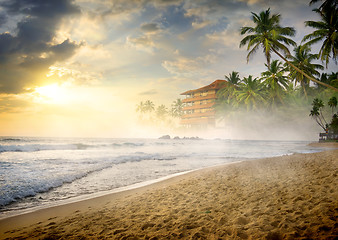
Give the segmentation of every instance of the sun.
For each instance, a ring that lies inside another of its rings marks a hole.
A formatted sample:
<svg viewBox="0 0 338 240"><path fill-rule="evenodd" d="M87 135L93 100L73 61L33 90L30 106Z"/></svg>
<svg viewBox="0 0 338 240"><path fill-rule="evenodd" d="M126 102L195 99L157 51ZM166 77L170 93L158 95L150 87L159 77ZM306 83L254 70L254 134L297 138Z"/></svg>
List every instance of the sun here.
<svg viewBox="0 0 338 240"><path fill-rule="evenodd" d="M38 87L36 87L34 92L35 100L42 103L59 104L66 104L69 99L69 95L67 92L66 88L56 83L54 84Z"/></svg>

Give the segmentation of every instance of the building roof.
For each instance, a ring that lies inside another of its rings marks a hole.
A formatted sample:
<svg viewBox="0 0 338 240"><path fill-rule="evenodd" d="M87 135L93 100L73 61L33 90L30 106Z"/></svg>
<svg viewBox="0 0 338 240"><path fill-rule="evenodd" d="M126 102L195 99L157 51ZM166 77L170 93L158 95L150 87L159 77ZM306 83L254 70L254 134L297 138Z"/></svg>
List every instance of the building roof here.
<svg viewBox="0 0 338 240"><path fill-rule="evenodd" d="M217 90L223 87L226 82L227 84L227 81L225 80L217 80L212 83L208 85L194 90L190 90L182 93L179 95L186 95L198 92L200 92L208 90Z"/></svg>

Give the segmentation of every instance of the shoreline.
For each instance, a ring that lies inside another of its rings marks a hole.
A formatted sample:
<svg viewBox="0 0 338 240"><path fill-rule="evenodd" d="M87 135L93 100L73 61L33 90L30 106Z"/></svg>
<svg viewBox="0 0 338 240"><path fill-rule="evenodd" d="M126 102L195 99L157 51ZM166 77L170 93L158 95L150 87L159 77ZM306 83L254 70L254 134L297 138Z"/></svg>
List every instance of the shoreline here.
<svg viewBox="0 0 338 240"><path fill-rule="evenodd" d="M337 171L337 162L338 150L332 150L317 153L288 155L280 157L267 158L250 161L237 162L195 170L175 176L145 186L105 195L62 205L46 208L32 212L6 218L0 220L0 238L25 237L31 238L53 236L68 236L75 229L79 232L83 231L84 237L88 227L94 236L108 236L119 239L125 236L131 236L132 232L125 229L121 230L121 226L128 226L135 231L135 224L137 232L144 232L148 236L152 235L162 237L166 236L172 239L196 235L207 236L211 234L210 230L204 231L202 225L188 221L186 213L190 219L195 217L195 211L188 211L196 204L199 198L204 199L205 195L199 192L210 194L214 197L207 197L206 207L200 207L198 211L202 211L205 224L209 224L208 217L223 210L215 211L213 206L221 202L215 202L215 198L223 193L219 190L219 185L226 184L234 188L234 197L231 201L234 205L237 199L242 201L241 196L244 192L238 190L233 178L227 178L225 182L221 181L225 176L234 174L248 184L255 184L244 177L249 173L254 177L254 181L263 180L264 168L269 167L275 169L275 174L282 176L278 171L282 171L279 161L283 161L289 169L293 165L293 161L297 160L301 166L305 159L309 159L315 164L321 164L317 158L330 158L333 165L333 170ZM234 218L233 226L238 226L234 229L227 231L229 236L254 236L249 230L244 228L240 231L236 228L250 223L250 213L256 208L246 209L241 218ZM111 222L111 231L96 231L91 228L110 225L98 216L104 214L115 218L115 213L125 216L115 222L124 223L118 226ZM163 219L167 216L176 217L177 224L181 223L186 227L170 229L165 233L162 228L169 222ZM94 224L89 224L85 227L81 227L81 219L91 219L102 223ZM158 203L164 203L168 199L173 199L174 205L167 204L166 208L153 207ZM141 215L146 219L160 218L148 225L137 216ZM268 231L263 229L265 234L279 234L273 228ZM175 198L185 194L196 196L196 198ZM216 222L221 223L229 221L229 213L223 215L228 216L226 220L220 218ZM195 191L191 190L196 185L202 185L203 189L199 188ZM236 171L244 171L244 176L236 175ZM333 187L331 195L337 196L337 191ZM259 173L252 172L249 167L254 167ZM171 210L176 208L175 204L182 207L172 212ZM231 206L225 206L226 210L230 211ZM226 175L219 175L220 172L227 173ZM213 179L214 175L218 175L218 179ZM333 183L337 183L337 179L333 178ZM275 181L277 185L284 183L279 179L282 183ZM62 222L68 222L66 227ZM166 235L176 233L176 236ZM337 176L330 174L331 178ZM275 180L269 175L270 180ZM181 215L186 217L181 220ZM197 223L202 219L197 218ZM257 190L263 190L256 186ZM198 228L199 232L193 232ZM211 185L206 184L209 180ZM336 199L333 204L337 205ZM254 204L255 200L249 203ZM293 172L291 177L295 177ZM222 204L228 205L224 201ZM153 212L155 208L160 208ZM80 226L75 226L77 222ZM276 225L276 229L281 228ZM262 236L257 233L257 237ZM195 226L187 226L192 224Z"/></svg>
<svg viewBox="0 0 338 240"><path fill-rule="evenodd" d="M117 188L110 190L74 197L69 199L61 200L56 203L48 203L44 205L40 206L36 206L28 209L17 210L12 213L7 214L9 215L4 214L4 217L0 216L0 230L1 228L1 222L7 219L33 213L37 211L42 211L49 208L53 208L60 207L64 205L73 204L84 201L89 201L93 199L104 197L110 195L119 194L128 191L133 191L141 188L145 188L152 185L156 185L161 182L169 181L170 179L179 177L183 175L194 173L196 171L201 171L220 167L238 163L245 161L250 161L256 159L244 160L240 160L233 162L224 163L216 165L200 168L179 172L158 178L136 183L129 185Z"/></svg>
<svg viewBox="0 0 338 240"><path fill-rule="evenodd" d="M238 163L244 161L248 161L255 160L255 158L251 159L239 159L238 161L226 163L200 168L179 172L169 175L158 178L136 183L129 185L117 188L96 193L87 194L87 195L78 196L73 198L61 200L55 203L46 203L41 206L37 206L30 208L20 210L16 210L5 213L0 213L0 221L9 218L42 210L49 208L56 207L72 203L76 203L76 202L89 200L95 198L100 197L111 194L115 194L121 192L135 189L158 183L177 176L186 174L191 172L198 171L209 168L212 168L220 166L224 166L230 164ZM338 150L338 143L332 142L312 142L307 145L313 147L318 147L319 149L328 148L326 149L337 148Z"/></svg>

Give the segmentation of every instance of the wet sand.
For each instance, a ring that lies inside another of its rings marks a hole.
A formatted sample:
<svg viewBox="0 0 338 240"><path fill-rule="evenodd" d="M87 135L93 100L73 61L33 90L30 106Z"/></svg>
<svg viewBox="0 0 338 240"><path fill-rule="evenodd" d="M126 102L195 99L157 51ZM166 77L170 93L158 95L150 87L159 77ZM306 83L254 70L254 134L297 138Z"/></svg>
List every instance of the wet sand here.
<svg viewBox="0 0 338 240"><path fill-rule="evenodd" d="M149 186L65 205L46 209L6 219L0 221L0 239L152 239L337 239L338 235L338 149L318 153L294 155L256 160L203 169L166 180Z"/></svg>

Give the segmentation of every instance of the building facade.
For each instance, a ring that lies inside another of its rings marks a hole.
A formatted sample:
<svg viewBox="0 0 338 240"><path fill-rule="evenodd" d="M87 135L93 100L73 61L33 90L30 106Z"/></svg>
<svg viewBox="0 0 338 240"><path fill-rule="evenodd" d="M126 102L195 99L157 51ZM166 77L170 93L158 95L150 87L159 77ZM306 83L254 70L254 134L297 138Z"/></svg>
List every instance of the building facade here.
<svg viewBox="0 0 338 240"><path fill-rule="evenodd" d="M216 122L214 106L217 98L217 91L225 86L227 82L226 80L216 80L211 84L194 90L190 90L180 94L187 97L182 101L185 105L183 108L183 113L181 121L181 125L182 125L188 128L198 128L202 129L215 127Z"/></svg>

